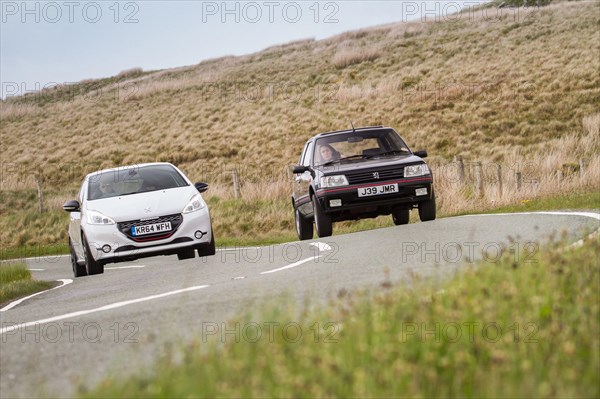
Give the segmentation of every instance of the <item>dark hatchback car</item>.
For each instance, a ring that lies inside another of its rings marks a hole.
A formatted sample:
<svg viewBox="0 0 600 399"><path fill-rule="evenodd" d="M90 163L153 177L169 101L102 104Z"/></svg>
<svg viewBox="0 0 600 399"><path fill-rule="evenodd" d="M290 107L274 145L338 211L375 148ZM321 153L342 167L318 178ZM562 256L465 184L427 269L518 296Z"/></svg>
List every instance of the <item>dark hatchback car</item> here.
<svg viewBox="0 0 600 399"><path fill-rule="evenodd" d="M403 140L391 127L375 126L319 134L308 140L300 158L299 165L294 167L295 181L292 202L295 213L296 230L301 240L311 239L313 235L313 220L318 237L332 236L333 222L371 218L383 215L391 215L396 225L408 224L410 210L417 207L421 222L436 219L436 207L432 173L423 159L427 156L426 151L412 152Z"/></svg>

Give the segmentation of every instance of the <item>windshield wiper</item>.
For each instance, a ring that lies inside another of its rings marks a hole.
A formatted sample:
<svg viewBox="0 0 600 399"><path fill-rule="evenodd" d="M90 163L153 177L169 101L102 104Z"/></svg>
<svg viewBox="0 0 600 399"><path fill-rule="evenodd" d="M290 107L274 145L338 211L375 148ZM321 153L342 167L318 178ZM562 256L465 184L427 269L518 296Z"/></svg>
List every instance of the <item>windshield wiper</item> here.
<svg viewBox="0 0 600 399"><path fill-rule="evenodd" d="M369 158L385 156L391 155L402 154L408 154L408 152L401 150L390 150L392 151L388 151L376 154L370 155L367 157Z"/></svg>
<svg viewBox="0 0 600 399"><path fill-rule="evenodd" d="M119 196L126 196L141 193L138 191L134 191L136 192L130 192L117 195Z"/></svg>
<svg viewBox="0 0 600 399"><path fill-rule="evenodd" d="M335 163L338 163L342 161L354 159L363 159L368 158L364 155L360 154L350 156L341 158L324 163L322 166L327 166L331 165Z"/></svg>

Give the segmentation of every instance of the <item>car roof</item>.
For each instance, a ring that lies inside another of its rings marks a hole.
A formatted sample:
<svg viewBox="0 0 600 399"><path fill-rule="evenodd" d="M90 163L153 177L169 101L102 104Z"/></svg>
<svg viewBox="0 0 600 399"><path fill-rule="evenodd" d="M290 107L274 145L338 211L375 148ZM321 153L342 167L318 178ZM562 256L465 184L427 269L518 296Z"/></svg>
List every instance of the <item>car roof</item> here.
<svg viewBox="0 0 600 399"><path fill-rule="evenodd" d="M386 127L382 125L379 125L375 126L370 126L362 127L351 129L340 130L336 131L324 132L316 135L312 137L312 139L316 139L322 137L332 135L343 134L347 133L363 131L370 130L384 130L391 129L390 127Z"/></svg>
<svg viewBox="0 0 600 399"><path fill-rule="evenodd" d="M174 167L174 165L168 162L156 162L152 163L146 163L127 165L111 168L100 170L93 172L89 173L86 177L100 175L98 174L103 174L116 171L126 170L130 169L151 166L155 166L166 165Z"/></svg>

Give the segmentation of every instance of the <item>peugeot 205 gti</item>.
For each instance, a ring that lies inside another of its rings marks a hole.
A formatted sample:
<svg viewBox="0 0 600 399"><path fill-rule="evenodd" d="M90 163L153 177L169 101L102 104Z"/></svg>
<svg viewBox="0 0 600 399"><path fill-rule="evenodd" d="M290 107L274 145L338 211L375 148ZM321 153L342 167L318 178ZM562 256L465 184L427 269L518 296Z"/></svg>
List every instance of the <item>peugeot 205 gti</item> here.
<svg viewBox="0 0 600 399"><path fill-rule="evenodd" d="M313 235L313 220L318 237L332 236L332 222L376 217L380 215L391 215L396 225L408 224L410 209L417 208L421 222L436 219L436 209L432 173L423 159L428 155L426 151L413 152L392 128L380 126L323 133L307 140L298 165L294 167L295 183L292 200L298 237L302 240L311 239Z"/></svg>
<svg viewBox="0 0 600 399"><path fill-rule="evenodd" d="M206 182L193 184L178 168L168 163L150 163L97 171L86 176L81 186L77 199L63 204L63 210L70 212L69 241L72 267L75 277L104 273L104 264L133 260L156 255L177 255L179 260L194 258L196 250L199 256L215 255L215 244L208 207L200 194L208 189Z"/></svg>

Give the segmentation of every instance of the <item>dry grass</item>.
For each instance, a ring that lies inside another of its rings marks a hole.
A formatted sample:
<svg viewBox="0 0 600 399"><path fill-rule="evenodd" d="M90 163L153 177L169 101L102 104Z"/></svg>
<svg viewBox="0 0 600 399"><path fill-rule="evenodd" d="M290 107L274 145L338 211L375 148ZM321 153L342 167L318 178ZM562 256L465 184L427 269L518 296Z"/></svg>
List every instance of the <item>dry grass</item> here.
<svg viewBox="0 0 600 399"><path fill-rule="evenodd" d="M483 197L475 197L471 181L461 186L435 173L442 212L504 204L540 195L598 188L600 66L599 2L560 2L517 17L507 13L492 21L478 12L453 21L400 23L347 33L321 41L307 40L275 47L243 57L224 57L190 66L154 72L140 72L86 83L36 94L0 102L2 169L0 192L10 199L17 190L35 191L33 174L42 178L47 203L55 207L74 195L85 172L123 164L172 160L194 180L210 182L209 196L225 202L232 198L230 169L240 170L244 203L276 204L277 212L268 211L274 231L283 231L291 225L287 168L296 162L305 140L317 132L358 125L382 124L394 127L415 149L427 149L435 170L450 170L453 157L460 154L466 162L482 161L489 176ZM21 232L5 226L10 223L26 228L18 208L2 208L2 245L36 241L34 236L17 239ZM499 194L494 185L494 164L502 164L503 192ZM513 188L517 164L527 181L517 194ZM588 162L585 179L578 178L577 165L582 157ZM232 227L231 235L246 231L240 225ZM216 202L212 208L217 216L224 202ZM36 198L20 209L35 209ZM559 185L556 170L563 171L564 180ZM64 231L66 215L56 221ZM37 236L47 243L54 234ZM348 64L345 60L370 60Z"/></svg>
<svg viewBox="0 0 600 399"><path fill-rule="evenodd" d="M41 112L41 109L35 105L31 104L15 104L4 102L0 102L0 121L0 125L2 125L6 122L12 120L33 116Z"/></svg>
<svg viewBox="0 0 600 399"><path fill-rule="evenodd" d="M345 49L337 52L333 58L333 63L337 69L343 69L347 67L352 65L359 64L366 61L373 61L380 57L382 53L381 49L377 47L373 48L369 47L368 48L350 49Z"/></svg>

